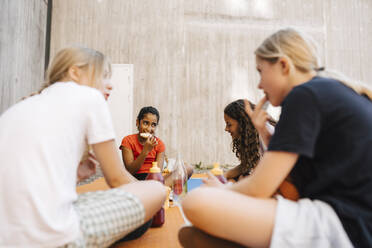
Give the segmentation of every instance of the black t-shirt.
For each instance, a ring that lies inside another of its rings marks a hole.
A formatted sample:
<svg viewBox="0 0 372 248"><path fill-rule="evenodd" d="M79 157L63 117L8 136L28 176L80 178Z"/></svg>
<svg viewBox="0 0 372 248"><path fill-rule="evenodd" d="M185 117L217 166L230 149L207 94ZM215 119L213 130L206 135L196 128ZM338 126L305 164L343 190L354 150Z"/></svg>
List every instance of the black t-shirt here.
<svg viewBox="0 0 372 248"><path fill-rule="evenodd" d="M299 154L299 158L290 174L301 198L319 199L331 205L339 217L354 246L359 247L372 247L372 102L366 98L359 95L350 88L335 80L324 78L316 77L308 82L293 88L282 104L282 112L274 134L270 142L268 150L273 151L285 151Z"/></svg>

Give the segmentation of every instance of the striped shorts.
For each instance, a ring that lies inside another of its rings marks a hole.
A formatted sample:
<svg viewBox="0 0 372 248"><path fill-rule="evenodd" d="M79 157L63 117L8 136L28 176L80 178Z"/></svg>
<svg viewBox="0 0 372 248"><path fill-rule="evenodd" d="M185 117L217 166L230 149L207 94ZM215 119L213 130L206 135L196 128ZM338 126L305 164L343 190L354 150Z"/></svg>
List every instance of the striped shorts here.
<svg viewBox="0 0 372 248"><path fill-rule="evenodd" d="M141 202L136 196L121 189L116 188L104 191L89 192L79 195L78 199L74 204L76 210L80 218L80 227L81 233L80 238L61 247L64 248L96 248L107 247L123 237L144 223L145 210Z"/></svg>

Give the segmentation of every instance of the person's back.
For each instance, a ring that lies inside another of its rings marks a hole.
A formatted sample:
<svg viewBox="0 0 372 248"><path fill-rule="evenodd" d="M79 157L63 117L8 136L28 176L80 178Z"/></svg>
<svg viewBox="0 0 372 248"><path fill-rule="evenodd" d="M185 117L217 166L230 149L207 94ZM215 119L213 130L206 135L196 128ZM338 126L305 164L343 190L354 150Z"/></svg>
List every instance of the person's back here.
<svg viewBox="0 0 372 248"><path fill-rule="evenodd" d="M47 88L40 94L29 98L13 106L0 117L0 149L3 153L0 157L0 202L0 217L1 221L0 232L0 243L10 243L23 245L28 244L30 248L35 243L41 243L49 245L59 244L61 239L75 239L79 226L77 217L72 204L77 198L76 189L76 172L85 144L87 125L91 116L92 110L102 112L94 108L98 106L106 106L102 96L96 89L71 83L57 83ZM32 228L36 226L40 227L38 229ZM23 231L17 229L24 227Z"/></svg>
<svg viewBox="0 0 372 248"><path fill-rule="evenodd" d="M290 92L283 104L282 113L286 115L279 122L276 128L277 132L272 138L269 149L280 150L280 147L287 150L296 149L295 147L302 147L302 153L292 171L291 175L302 198L318 199L329 203L335 210L354 244L368 245L367 237L372 238L370 233L372 229L372 198L369 194L372 189L372 168L372 155L370 151L372 143L372 102L336 80L316 77L309 82L296 87ZM298 136L303 139L302 143L308 145L299 145ZM287 140L286 148L278 143ZM288 147L292 144L293 148Z"/></svg>

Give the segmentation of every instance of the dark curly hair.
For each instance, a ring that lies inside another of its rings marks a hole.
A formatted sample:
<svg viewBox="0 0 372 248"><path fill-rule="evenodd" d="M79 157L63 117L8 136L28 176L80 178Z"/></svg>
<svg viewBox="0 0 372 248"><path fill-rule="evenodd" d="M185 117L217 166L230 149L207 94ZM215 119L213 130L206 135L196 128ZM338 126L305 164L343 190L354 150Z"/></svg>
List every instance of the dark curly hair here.
<svg viewBox="0 0 372 248"><path fill-rule="evenodd" d="M245 105L243 99L239 99L227 105L224 110L225 114L238 122L239 129L238 130L239 134L239 138L233 138L232 143L232 150L241 163L241 172L246 175L249 174L259 161L262 155L262 151L260 143L259 136L258 132L254 126L245 110ZM256 106L250 102L249 103L253 110ZM272 122L270 119L270 123L274 125Z"/></svg>
<svg viewBox="0 0 372 248"><path fill-rule="evenodd" d="M140 121L144 118L144 115L149 113L153 114L157 116L157 124L159 123L160 119L159 111L154 107L150 106L145 106L147 107L143 107L140 111L137 117L137 120Z"/></svg>

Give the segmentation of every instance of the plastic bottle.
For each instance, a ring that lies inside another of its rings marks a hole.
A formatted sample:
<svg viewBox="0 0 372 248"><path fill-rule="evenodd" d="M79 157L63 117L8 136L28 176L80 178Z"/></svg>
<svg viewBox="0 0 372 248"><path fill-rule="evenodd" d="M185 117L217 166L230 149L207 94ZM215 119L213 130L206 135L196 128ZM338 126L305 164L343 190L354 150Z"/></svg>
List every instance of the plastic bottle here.
<svg viewBox="0 0 372 248"><path fill-rule="evenodd" d="M219 163L214 163L214 167L211 171L212 174L218 178L220 182L224 184L228 182L227 181L225 177L223 175L223 170L219 167Z"/></svg>
<svg viewBox="0 0 372 248"><path fill-rule="evenodd" d="M164 184L164 179L161 173L161 171L159 167L157 166L157 162L152 162L152 166L146 178L146 180L156 180ZM163 205L160 210L154 215L152 222L152 227L159 227L163 225L165 221L165 216L164 209Z"/></svg>

